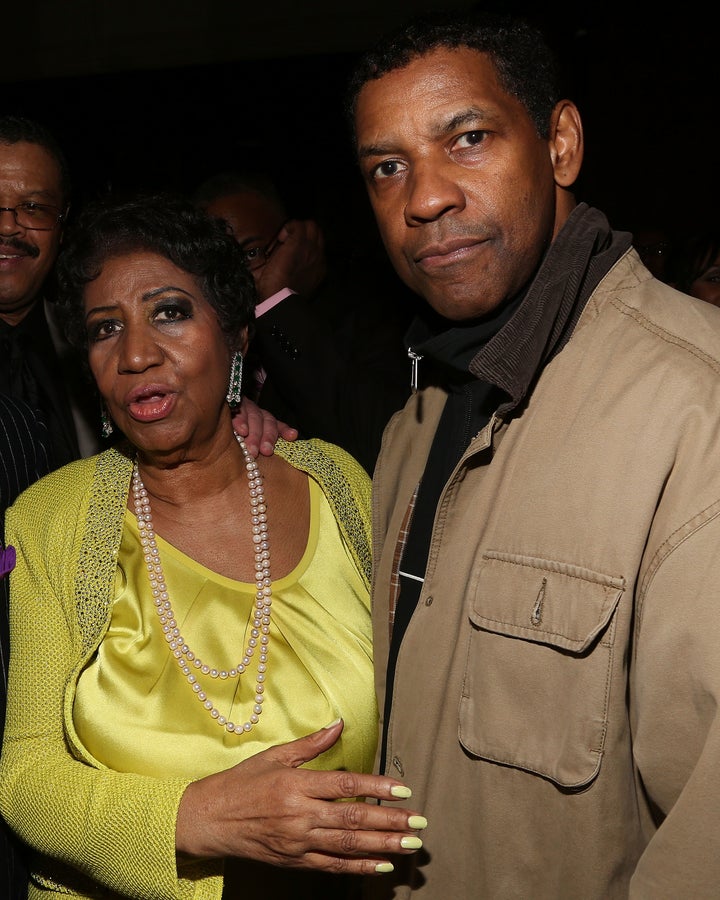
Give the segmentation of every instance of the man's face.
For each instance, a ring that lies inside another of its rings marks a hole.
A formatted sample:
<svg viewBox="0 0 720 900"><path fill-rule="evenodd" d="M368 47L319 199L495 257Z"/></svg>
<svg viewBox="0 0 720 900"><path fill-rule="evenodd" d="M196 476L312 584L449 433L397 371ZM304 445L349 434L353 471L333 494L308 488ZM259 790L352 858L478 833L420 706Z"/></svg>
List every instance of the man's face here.
<svg viewBox="0 0 720 900"><path fill-rule="evenodd" d="M363 86L357 100L356 125L359 160L384 244L400 277L441 315L456 321L481 317L518 292L532 276L555 230L555 183L549 142L539 137L523 104L502 89L487 55L465 48L453 50L439 48Z"/></svg>
<svg viewBox="0 0 720 900"><path fill-rule="evenodd" d="M31 308L57 256L61 234L60 224L47 231L32 230L17 224L12 212L0 210L0 317L12 324L19 322ZM13 144L0 143L0 207L15 207L19 204L32 202L55 207L62 213L64 200L61 184L61 174L58 164L48 151L38 144L21 141Z"/></svg>
<svg viewBox="0 0 720 900"><path fill-rule="evenodd" d="M259 270L254 267L261 261L265 261L265 251L272 246L284 224L286 217L283 210L255 191L245 191L216 198L203 206L209 215L224 220L236 241L244 250L249 267L257 279Z"/></svg>

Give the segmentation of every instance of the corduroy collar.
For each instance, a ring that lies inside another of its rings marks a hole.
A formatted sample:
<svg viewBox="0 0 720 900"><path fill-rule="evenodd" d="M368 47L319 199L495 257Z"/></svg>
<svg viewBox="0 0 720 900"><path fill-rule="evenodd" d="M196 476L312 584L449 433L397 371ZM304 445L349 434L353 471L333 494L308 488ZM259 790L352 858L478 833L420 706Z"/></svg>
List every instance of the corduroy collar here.
<svg viewBox="0 0 720 900"><path fill-rule="evenodd" d="M631 245L630 233L612 231L604 214L582 202L573 211L553 242L528 288L498 311L497 315L472 325L457 325L429 330L427 322L416 321L408 333L408 343L415 352L456 371L460 368L476 378L499 388L508 395L510 401L502 406L503 412L513 408L521 402L536 374L567 342L588 299L599 282Z"/></svg>

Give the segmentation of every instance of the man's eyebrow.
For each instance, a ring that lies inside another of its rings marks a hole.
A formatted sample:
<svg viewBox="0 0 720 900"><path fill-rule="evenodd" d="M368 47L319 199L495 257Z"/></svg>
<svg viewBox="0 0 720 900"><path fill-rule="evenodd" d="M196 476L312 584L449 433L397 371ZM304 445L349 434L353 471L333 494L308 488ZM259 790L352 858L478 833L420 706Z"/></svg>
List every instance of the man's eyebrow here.
<svg viewBox="0 0 720 900"><path fill-rule="evenodd" d="M442 136L451 133L459 128L471 125L475 125L479 128L488 123L493 117L491 113L479 107L473 107L457 112L444 122L437 123L430 131L435 136Z"/></svg>
<svg viewBox="0 0 720 900"><path fill-rule="evenodd" d="M57 192L51 189L39 188L33 188L22 191L22 194L26 197L39 197L44 199L53 200L57 200Z"/></svg>
<svg viewBox="0 0 720 900"><path fill-rule="evenodd" d="M371 157L384 156L393 154L396 150L394 145L388 144L365 144L358 147L357 155L360 160Z"/></svg>
<svg viewBox="0 0 720 900"><path fill-rule="evenodd" d="M479 129L491 122L494 117L491 112L480 107L473 106L462 110L454 114L447 119L433 124L429 127L429 134L434 138L445 136L464 126L474 126ZM399 151L395 144L387 142L379 144L363 144L358 147L358 158L362 160L371 157L391 155Z"/></svg>

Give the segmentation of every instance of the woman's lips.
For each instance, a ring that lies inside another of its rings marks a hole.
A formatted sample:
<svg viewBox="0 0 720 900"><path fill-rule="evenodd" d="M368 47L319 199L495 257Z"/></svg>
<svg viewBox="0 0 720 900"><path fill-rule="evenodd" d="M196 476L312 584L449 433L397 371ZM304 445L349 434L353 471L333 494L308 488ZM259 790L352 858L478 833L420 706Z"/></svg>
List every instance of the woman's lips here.
<svg viewBox="0 0 720 900"><path fill-rule="evenodd" d="M166 389L154 388L144 388L132 392L126 402L127 409L132 418L140 422L148 422L160 420L168 416L174 407L176 395Z"/></svg>

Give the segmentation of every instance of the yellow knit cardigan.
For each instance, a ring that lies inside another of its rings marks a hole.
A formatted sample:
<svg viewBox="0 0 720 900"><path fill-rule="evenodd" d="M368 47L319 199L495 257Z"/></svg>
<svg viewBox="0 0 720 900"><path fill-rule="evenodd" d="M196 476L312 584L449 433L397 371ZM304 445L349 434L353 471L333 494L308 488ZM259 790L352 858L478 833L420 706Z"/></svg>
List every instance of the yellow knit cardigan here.
<svg viewBox="0 0 720 900"><path fill-rule="evenodd" d="M95 457L69 464L26 489L7 514L6 540L17 548L18 564L11 576L11 658L7 721L0 765L0 812L25 842L35 849L29 898L47 897L46 890L82 898L123 896L140 900L219 900L222 893L222 860L202 860L176 871L175 826L178 808L188 780L155 778L111 771L87 754L73 728L72 707L77 677L106 633L110 618L113 582L132 468L131 455L112 449ZM368 587L370 576L370 480L360 466L339 447L314 440L291 443L279 442L275 452L318 482L331 504L343 534Z"/></svg>

